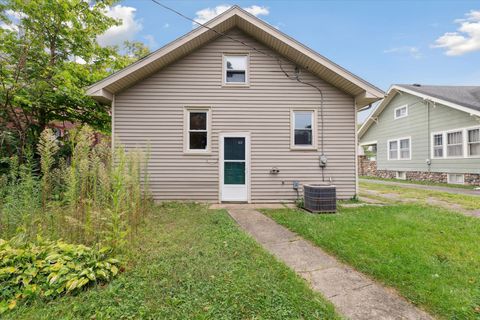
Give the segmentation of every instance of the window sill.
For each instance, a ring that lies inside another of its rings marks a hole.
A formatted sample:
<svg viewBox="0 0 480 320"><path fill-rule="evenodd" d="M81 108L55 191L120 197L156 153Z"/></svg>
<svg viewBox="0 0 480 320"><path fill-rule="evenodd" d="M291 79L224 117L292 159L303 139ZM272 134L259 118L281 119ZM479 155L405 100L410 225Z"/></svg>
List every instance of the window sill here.
<svg viewBox="0 0 480 320"><path fill-rule="evenodd" d="M250 87L250 84L248 83L223 83L222 86L224 88L246 88Z"/></svg>
<svg viewBox="0 0 480 320"><path fill-rule="evenodd" d="M186 155L198 156L199 155L212 155L212 153L209 149L209 151L184 151L183 154Z"/></svg>
<svg viewBox="0 0 480 320"><path fill-rule="evenodd" d="M318 151L318 148L316 147L305 147L291 146L290 149L292 151Z"/></svg>

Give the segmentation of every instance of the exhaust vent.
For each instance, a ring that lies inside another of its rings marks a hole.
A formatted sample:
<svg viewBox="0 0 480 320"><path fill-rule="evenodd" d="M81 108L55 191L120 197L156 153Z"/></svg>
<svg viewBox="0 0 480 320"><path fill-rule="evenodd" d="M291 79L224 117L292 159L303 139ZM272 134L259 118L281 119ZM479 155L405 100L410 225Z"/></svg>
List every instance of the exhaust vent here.
<svg viewBox="0 0 480 320"><path fill-rule="evenodd" d="M320 213L336 213L336 186L330 185L310 184L312 185L304 185L304 205L305 209L311 212Z"/></svg>

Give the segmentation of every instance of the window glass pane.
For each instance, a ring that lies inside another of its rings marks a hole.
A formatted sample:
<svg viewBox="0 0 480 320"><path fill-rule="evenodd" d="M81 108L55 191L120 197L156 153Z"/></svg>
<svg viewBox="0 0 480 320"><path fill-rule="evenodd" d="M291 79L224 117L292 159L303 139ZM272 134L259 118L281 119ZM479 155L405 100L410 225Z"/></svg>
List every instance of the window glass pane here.
<svg viewBox="0 0 480 320"><path fill-rule="evenodd" d="M410 143L409 139L402 139L404 140L400 140L400 148L403 149L408 149L409 147L409 141Z"/></svg>
<svg viewBox="0 0 480 320"><path fill-rule="evenodd" d="M453 157L456 156L462 156L463 154L463 150L462 145L448 145L447 148L447 156Z"/></svg>
<svg viewBox="0 0 480 320"><path fill-rule="evenodd" d="M227 71L226 82L246 82L246 78L245 71Z"/></svg>
<svg viewBox="0 0 480 320"><path fill-rule="evenodd" d="M190 132L189 135L189 149L196 150L205 150L207 147L207 132Z"/></svg>
<svg viewBox="0 0 480 320"><path fill-rule="evenodd" d="M471 142L480 142L480 129L476 129L472 130L468 130L468 141Z"/></svg>
<svg viewBox="0 0 480 320"><path fill-rule="evenodd" d="M227 137L225 138L224 139L224 159L227 160L245 160L245 138L237 138L233 137L231 138Z"/></svg>
<svg viewBox="0 0 480 320"><path fill-rule="evenodd" d="M443 147L441 146L438 146L434 147L434 157L443 157Z"/></svg>
<svg viewBox="0 0 480 320"><path fill-rule="evenodd" d="M480 129L474 129L472 130L468 130L468 152L469 156L479 156L480 154Z"/></svg>
<svg viewBox="0 0 480 320"><path fill-rule="evenodd" d="M396 117L400 117L405 116L407 112L407 108L406 107L402 107L402 108L396 110Z"/></svg>
<svg viewBox="0 0 480 320"><path fill-rule="evenodd" d="M207 128L207 113L205 112L190 112L190 130L206 130Z"/></svg>
<svg viewBox="0 0 480 320"><path fill-rule="evenodd" d="M311 129L312 127L312 112L294 112L295 124L295 129Z"/></svg>
<svg viewBox="0 0 480 320"><path fill-rule="evenodd" d="M397 159L398 155L398 142L396 141L390 141L389 144L389 151L390 159Z"/></svg>
<svg viewBox="0 0 480 320"><path fill-rule="evenodd" d="M438 134L434 135L434 145L437 146L442 146L443 144L443 135L441 134Z"/></svg>
<svg viewBox="0 0 480 320"><path fill-rule="evenodd" d="M225 61L226 59L226 69L231 70L246 70L247 64L247 56L226 56Z"/></svg>
<svg viewBox="0 0 480 320"><path fill-rule="evenodd" d="M312 145L312 130L310 129L300 130L302 129L295 129L294 134L294 144L297 145Z"/></svg>
<svg viewBox="0 0 480 320"><path fill-rule="evenodd" d="M447 136L447 144L461 144L462 142L462 132L460 131L461 132L456 132L448 133Z"/></svg>
<svg viewBox="0 0 480 320"><path fill-rule="evenodd" d="M224 184L245 184L245 162L225 162L224 165Z"/></svg>

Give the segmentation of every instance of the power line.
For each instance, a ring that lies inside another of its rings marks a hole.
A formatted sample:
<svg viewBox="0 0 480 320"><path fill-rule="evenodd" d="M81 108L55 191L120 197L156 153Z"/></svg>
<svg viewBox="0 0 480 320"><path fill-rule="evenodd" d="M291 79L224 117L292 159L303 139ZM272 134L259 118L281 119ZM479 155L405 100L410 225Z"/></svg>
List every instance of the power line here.
<svg viewBox="0 0 480 320"><path fill-rule="evenodd" d="M320 110L321 132L321 145L320 147L322 156L324 156L324 117L323 112L324 106L324 96L323 92L320 87L313 83L308 82L301 80L299 76L299 72L295 71L295 76L290 76L287 71L283 68L282 62L280 57L272 55L256 48L257 47L252 46L241 40L234 38L229 35L222 32L214 29L189 17L182 13L156 0L150 0L161 7L172 12L187 20L192 22L199 26L209 30L217 34L217 35L225 37L244 46L249 48L254 51L271 58L277 61L279 67L282 72L288 79L293 80L316 89L320 94ZM323 171L325 167L322 167L322 180L324 181ZM296 63L290 59L287 59L291 62L296 65Z"/></svg>

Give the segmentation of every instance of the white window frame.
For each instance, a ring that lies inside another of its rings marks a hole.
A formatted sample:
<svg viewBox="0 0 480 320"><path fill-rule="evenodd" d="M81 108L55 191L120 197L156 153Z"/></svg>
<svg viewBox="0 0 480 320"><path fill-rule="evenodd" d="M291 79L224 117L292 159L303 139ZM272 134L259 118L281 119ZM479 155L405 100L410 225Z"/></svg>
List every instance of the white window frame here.
<svg viewBox="0 0 480 320"><path fill-rule="evenodd" d="M462 173L447 173L447 183L452 184L464 185L465 183L465 175ZM461 176L461 182L452 182L451 177L451 175L454 175Z"/></svg>
<svg viewBox="0 0 480 320"><path fill-rule="evenodd" d="M406 117L408 116L408 104L406 104L401 106L400 106L394 109L394 120ZM397 116L397 110L403 109L405 108L406 112L405 110L405 115Z"/></svg>
<svg viewBox="0 0 480 320"><path fill-rule="evenodd" d="M211 153L211 107L202 107L184 107L184 153L189 154L198 154L202 155ZM193 130L196 131L202 132L207 131L207 149L190 149L190 133L192 130L190 130L190 112L203 112L207 113L206 130Z"/></svg>
<svg viewBox="0 0 480 320"><path fill-rule="evenodd" d="M457 159L476 158L480 158L480 155L476 155L470 156L468 148L469 143L468 140L468 131L478 129L480 129L480 126L471 126L473 127L468 127L452 129L447 130L443 131L431 132L431 159ZM463 156L447 156L447 133L462 132L462 146ZM443 144L443 157L434 157L434 136L442 134Z"/></svg>
<svg viewBox="0 0 480 320"><path fill-rule="evenodd" d="M249 53L241 52L224 52L222 58L222 85L228 87L248 87L250 83L250 55ZM245 81L246 82L227 82L227 70L226 66L227 58L227 57L231 56L242 56L246 58Z"/></svg>
<svg viewBox="0 0 480 320"><path fill-rule="evenodd" d="M314 107L310 108L292 108L290 111L290 150L318 150L317 143L317 118L318 120L317 113L317 108ZM312 128L312 145L295 145L295 112L311 112Z"/></svg>
<svg viewBox="0 0 480 320"><path fill-rule="evenodd" d="M445 145L446 145L445 140L445 134L442 132L432 132L431 137L431 158L434 159L441 159L445 157L446 148ZM436 148L435 141L435 137L436 135L440 135L442 138L442 143L441 147L442 151L442 156L435 156L435 146Z"/></svg>
<svg viewBox="0 0 480 320"><path fill-rule="evenodd" d="M465 128L465 146L466 152L465 154L467 158L480 158L480 155L470 155L469 149L469 145L473 143L471 142L469 142L468 132L474 130L480 130L480 126L478 127ZM479 143L477 142L472 142L475 143Z"/></svg>
<svg viewBox="0 0 480 320"><path fill-rule="evenodd" d="M395 161L400 161L411 160L412 156L412 140L410 136L406 137L404 137L393 139L387 140L387 158L390 162L390 160ZM409 140L409 157L407 158L401 158L401 154L400 141L403 140ZM398 142L397 143L397 158L393 159L390 156L390 142L394 141Z"/></svg>
<svg viewBox="0 0 480 320"><path fill-rule="evenodd" d="M406 171L396 171L396 179L403 180L407 180L406 175Z"/></svg>

